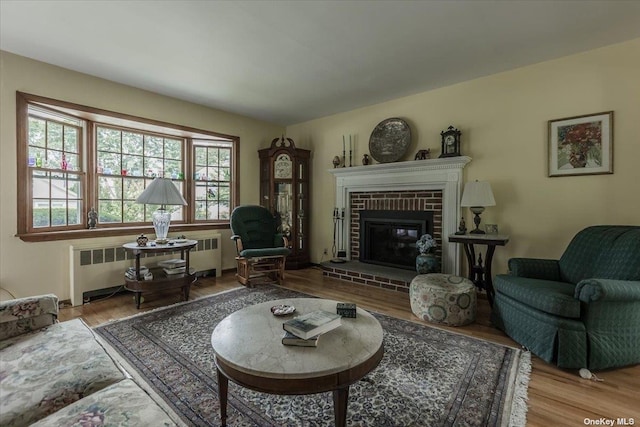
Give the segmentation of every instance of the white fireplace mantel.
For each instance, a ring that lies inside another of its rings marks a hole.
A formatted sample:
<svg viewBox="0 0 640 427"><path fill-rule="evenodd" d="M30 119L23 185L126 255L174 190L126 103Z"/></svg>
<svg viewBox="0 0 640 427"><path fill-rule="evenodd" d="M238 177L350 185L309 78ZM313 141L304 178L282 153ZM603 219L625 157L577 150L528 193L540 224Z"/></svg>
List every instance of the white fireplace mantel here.
<svg viewBox="0 0 640 427"><path fill-rule="evenodd" d="M380 164L343 168L336 168L327 170L336 177L336 208L344 210L345 216L341 239L348 247L351 233L350 226L351 222L349 205L350 193L415 190L443 190L442 222L443 233L442 238L442 272L460 274L460 251L456 244L448 242L447 236L457 231L460 215L460 204L463 169L472 159L466 156L453 157ZM350 248L346 247L347 257L351 253Z"/></svg>

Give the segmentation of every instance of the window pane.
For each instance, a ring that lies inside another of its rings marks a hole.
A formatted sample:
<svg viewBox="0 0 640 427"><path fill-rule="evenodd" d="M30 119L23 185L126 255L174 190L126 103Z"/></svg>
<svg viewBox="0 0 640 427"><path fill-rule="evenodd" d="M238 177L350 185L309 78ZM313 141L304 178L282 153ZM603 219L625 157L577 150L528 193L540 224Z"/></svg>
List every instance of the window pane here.
<svg viewBox="0 0 640 427"><path fill-rule="evenodd" d="M229 200L230 198L230 190L228 185L222 184L219 187L219 193L218 198L221 200Z"/></svg>
<svg viewBox="0 0 640 427"><path fill-rule="evenodd" d="M220 159L220 165L223 166L230 166L231 153L229 149L220 149L220 155L219 153Z"/></svg>
<svg viewBox="0 0 640 427"><path fill-rule="evenodd" d="M97 127L97 150L115 152L119 153L121 149L121 133L119 130L111 129L103 127Z"/></svg>
<svg viewBox="0 0 640 427"><path fill-rule="evenodd" d="M70 153L79 153L78 146L78 139L79 129L74 127L64 126L64 150Z"/></svg>
<svg viewBox="0 0 640 427"><path fill-rule="evenodd" d="M123 199L130 200L134 200L143 192L144 188L144 179L140 178L140 179L125 178L123 184Z"/></svg>
<svg viewBox="0 0 640 427"><path fill-rule="evenodd" d="M28 135L29 144L34 146L45 147L45 143L46 139L45 137L46 127L46 122L45 120L29 117L28 124L29 122L29 137Z"/></svg>
<svg viewBox="0 0 640 427"><path fill-rule="evenodd" d="M99 222L104 224L113 223L122 223L122 201L106 201L100 200L98 206Z"/></svg>
<svg viewBox="0 0 640 427"><path fill-rule="evenodd" d="M156 157L163 157L163 139L159 137L151 136L145 136L145 149L144 151L146 155Z"/></svg>
<svg viewBox="0 0 640 427"><path fill-rule="evenodd" d="M209 148L207 151L207 165L212 166L217 166L219 163L219 150L216 148Z"/></svg>
<svg viewBox="0 0 640 427"><path fill-rule="evenodd" d="M123 203L123 218L124 222L144 222L144 205L130 200Z"/></svg>
<svg viewBox="0 0 640 427"><path fill-rule="evenodd" d="M99 184L98 188L99 194L99 199L120 200L122 199L122 178L116 177L105 177L103 176L98 179Z"/></svg>
<svg viewBox="0 0 640 427"><path fill-rule="evenodd" d="M173 159L180 160L182 159L182 140L165 139L165 157L169 159Z"/></svg>
<svg viewBox="0 0 640 427"><path fill-rule="evenodd" d="M69 174L67 184L68 197L71 199L82 199L81 184L80 177L73 175Z"/></svg>
<svg viewBox="0 0 640 427"><path fill-rule="evenodd" d="M51 204L51 226L63 226L67 224L67 201L63 199L52 199Z"/></svg>
<svg viewBox="0 0 640 427"><path fill-rule="evenodd" d="M162 159L146 157L144 161L144 168L146 177L152 177L163 176L164 171L163 170L163 164Z"/></svg>
<svg viewBox="0 0 640 427"><path fill-rule="evenodd" d="M227 201L220 201L219 208L219 215L218 219L229 219L230 217L230 203Z"/></svg>
<svg viewBox="0 0 640 427"><path fill-rule="evenodd" d="M143 157L137 156L124 155L122 158L122 164L124 172L121 174L132 176L142 176L143 166Z"/></svg>
<svg viewBox="0 0 640 427"><path fill-rule="evenodd" d="M70 200L67 202L68 208L68 225L78 225L82 224L82 202L79 200Z"/></svg>
<svg viewBox="0 0 640 427"><path fill-rule="evenodd" d="M207 149L204 147L196 147L195 150L195 165L198 166L203 166L207 164L207 156L206 158Z"/></svg>
<svg viewBox="0 0 640 427"><path fill-rule="evenodd" d="M121 171L121 161L120 154L116 153L104 152L99 152L98 155L99 168L102 167L102 173L107 175L116 174L120 175Z"/></svg>
<svg viewBox="0 0 640 427"><path fill-rule="evenodd" d="M67 170L74 171L79 171L80 169L79 156L75 154L66 154L67 168Z"/></svg>
<svg viewBox="0 0 640 427"><path fill-rule="evenodd" d="M50 218L49 199L33 199L33 227L35 228L50 227Z"/></svg>
<svg viewBox="0 0 640 427"><path fill-rule="evenodd" d="M168 208L171 213L171 221L181 221L183 218L183 212L184 210L182 206L170 206L172 207L168 207Z"/></svg>
<svg viewBox="0 0 640 427"><path fill-rule="evenodd" d="M219 180L228 182L231 181L231 169L229 168L220 168L219 176Z"/></svg>
<svg viewBox="0 0 640 427"><path fill-rule="evenodd" d="M63 150L63 137L62 139L63 131L63 126L57 123L49 121L47 124L47 147L50 149Z"/></svg>
<svg viewBox="0 0 640 427"><path fill-rule="evenodd" d="M195 203L195 219L198 220L206 220L207 218L206 202L200 201Z"/></svg>
<svg viewBox="0 0 640 427"><path fill-rule="evenodd" d="M143 138L142 134L138 134L127 132L122 132L122 152L128 154L143 155Z"/></svg>
<svg viewBox="0 0 640 427"><path fill-rule="evenodd" d="M51 169L61 169L62 167L61 162L62 164L62 153L59 151L46 150L46 154L45 167Z"/></svg>
<svg viewBox="0 0 640 427"><path fill-rule="evenodd" d="M34 171L32 181L32 193L34 199L47 199L50 197L50 193L49 178L44 174L36 174Z"/></svg>
<svg viewBox="0 0 640 427"><path fill-rule="evenodd" d="M182 172L181 166L181 162L176 160L166 160L165 163L165 177L175 179L179 179Z"/></svg>

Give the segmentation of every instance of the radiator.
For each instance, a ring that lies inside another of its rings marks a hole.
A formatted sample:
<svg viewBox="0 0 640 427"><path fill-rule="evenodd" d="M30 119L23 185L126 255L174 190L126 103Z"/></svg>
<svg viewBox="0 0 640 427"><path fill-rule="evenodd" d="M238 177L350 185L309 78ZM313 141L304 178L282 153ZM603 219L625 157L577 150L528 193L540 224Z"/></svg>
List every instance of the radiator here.
<svg viewBox="0 0 640 427"><path fill-rule="evenodd" d="M103 291L110 293L112 288L124 285L124 274L127 269L135 265L135 256L130 252L125 250L121 245L127 241L116 244L109 244L102 247L96 247L95 242L70 246L70 297L72 306L81 305L90 298L86 295L98 295ZM190 267L194 267L198 275L215 274L218 278L222 272L221 249L221 234L203 233L189 233L188 238L199 241L197 246L190 251ZM152 267L162 260L180 257L180 250L173 253L141 255L141 265Z"/></svg>

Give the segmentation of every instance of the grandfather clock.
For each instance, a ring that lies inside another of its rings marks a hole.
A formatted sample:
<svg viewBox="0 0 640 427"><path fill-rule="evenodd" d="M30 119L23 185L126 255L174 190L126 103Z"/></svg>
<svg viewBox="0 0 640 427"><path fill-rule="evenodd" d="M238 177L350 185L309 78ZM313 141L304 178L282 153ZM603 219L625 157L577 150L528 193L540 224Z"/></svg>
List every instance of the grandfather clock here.
<svg viewBox="0 0 640 427"><path fill-rule="evenodd" d="M279 218L280 230L289 240L291 253L287 258L286 269L296 269L305 267L310 265L309 224L310 180L310 150L297 149L292 139L283 137L272 139L270 148L258 150L260 162L260 192L261 204Z"/></svg>

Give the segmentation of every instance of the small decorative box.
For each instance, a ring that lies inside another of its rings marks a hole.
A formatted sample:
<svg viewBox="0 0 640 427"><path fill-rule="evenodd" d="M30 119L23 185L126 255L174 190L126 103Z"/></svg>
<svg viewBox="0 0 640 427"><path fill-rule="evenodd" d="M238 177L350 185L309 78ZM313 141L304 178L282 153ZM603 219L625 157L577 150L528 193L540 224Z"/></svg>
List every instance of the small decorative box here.
<svg viewBox="0 0 640 427"><path fill-rule="evenodd" d="M337 314L341 315L343 317L352 318L356 318L356 304L354 303L337 303Z"/></svg>

